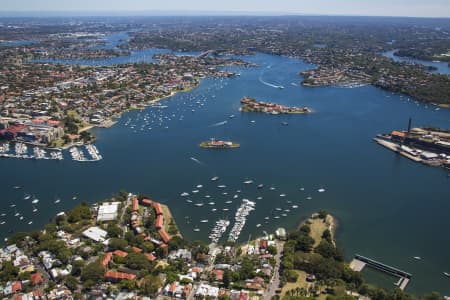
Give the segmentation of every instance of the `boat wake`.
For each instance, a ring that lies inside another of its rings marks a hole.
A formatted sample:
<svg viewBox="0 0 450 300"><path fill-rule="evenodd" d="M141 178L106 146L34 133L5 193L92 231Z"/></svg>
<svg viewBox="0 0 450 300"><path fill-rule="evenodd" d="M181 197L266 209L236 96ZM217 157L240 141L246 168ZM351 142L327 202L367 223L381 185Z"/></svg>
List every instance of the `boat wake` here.
<svg viewBox="0 0 450 300"><path fill-rule="evenodd" d="M260 82L265 85L271 87L279 89L283 89L284 87L282 85L278 85L267 82L262 79L262 76L260 76L259 79Z"/></svg>
<svg viewBox="0 0 450 300"><path fill-rule="evenodd" d="M215 127L224 125L228 123L228 121L221 121L223 122L219 122L211 125L208 127Z"/></svg>
<svg viewBox="0 0 450 300"><path fill-rule="evenodd" d="M197 159L193 157L190 157L190 159L198 164L203 165L204 165L204 163Z"/></svg>

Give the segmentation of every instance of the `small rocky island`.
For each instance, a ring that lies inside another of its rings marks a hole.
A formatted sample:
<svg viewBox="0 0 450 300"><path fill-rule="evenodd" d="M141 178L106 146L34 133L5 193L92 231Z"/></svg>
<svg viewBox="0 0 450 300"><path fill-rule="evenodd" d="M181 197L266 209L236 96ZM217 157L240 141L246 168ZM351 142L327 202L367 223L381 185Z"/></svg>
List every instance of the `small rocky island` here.
<svg viewBox="0 0 450 300"><path fill-rule="evenodd" d="M273 103L261 101L257 101L257 100L249 97L245 97L241 99L241 103L240 112L254 112L271 114L275 115L280 114L300 114L309 113L312 111L308 107L304 106L305 107L289 107Z"/></svg>
<svg viewBox="0 0 450 300"><path fill-rule="evenodd" d="M241 147L239 146L241 145L230 141L225 141L212 139L209 141L207 141L200 143L200 147L204 148L217 149L228 149Z"/></svg>

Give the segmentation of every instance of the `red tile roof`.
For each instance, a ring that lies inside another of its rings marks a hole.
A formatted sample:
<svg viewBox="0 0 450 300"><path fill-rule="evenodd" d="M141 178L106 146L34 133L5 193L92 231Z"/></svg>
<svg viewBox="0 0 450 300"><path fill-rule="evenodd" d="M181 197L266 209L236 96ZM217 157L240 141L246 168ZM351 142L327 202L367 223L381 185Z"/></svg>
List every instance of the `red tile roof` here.
<svg viewBox="0 0 450 300"><path fill-rule="evenodd" d="M114 256L115 255L122 257L126 257L128 254L129 253L119 250L115 250L114 252Z"/></svg>
<svg viewBox="0 0 450 300"><path fill-rule="evenodd" d="M147 206L151 206L153 202L152 200L148 199L143 199L142 201L142 205Z"/></svg>
<svg viewBox="0 0 450 300"><path fill-rule="evenodd" d="M12 292L15 293L20 290L21 290L22 286L21 282L19 281L15 281L14 283L13 281L12 288Z"/></svg>
<svg viewBox="0 0 450 300"><path fill-rule="evenodd" d="M135 196L132 200L132 211L138 211L139 207L138 199Z"/></svg>
<svg viewBox="0 0 450 300"><path fill-rule="evenodd" d="M160 203L154 202L152 203L154 204L152 204L156 214L157 215L163 214L163 211L162 211Z"/></svg>
<svg viewBox="0 0 450 300"><path fill-rule="evenodd" d="M137 247L134 247L133 245L132 250L132 251L137 253L141 253L143 250Z"/></svg>
<svg viewBox="0 0 450 300"><path fill-rule="evenodd" d="M160 235L163 241L163 242L167 244L168 243L170 239L168 234L166 233L164 229L160 229L158 232Z"/></svg>
<svg viewBox="0 0 450 300"><path fill-rule="evenodd" d="M37 285L43 282L42 274L40 273L35 273L30 275L30 281L35 285Z"/></svg>
<svg viewBox="0 0 450 300"><path fill-rule="evenodd" d="M161 229L163 226L164 219L163 215L158 215L155 222L155 226L157 229Z"/></svg>
<svg viewBox="0 0 450 300"><path fill-rule="evenodd" d="M136 277L136 275L127 273L117 272L109 271L104 274L104 275L106 279L121 280L125 279L130 280L134 280Z"/></svg>
<svg viewBox="0 0 450 300"><path fill-rule="evenodd" d="M113 254L112 252L107 252L103 258L101 262L101 265L105 267L106 266L107 266L112 258Z"/></svg>
<svg viewBox="0 0 450 300"><path fill-rule="evenodd" d="M144 254L149 261L151 262L155 260L156 258L153 254L149 253L144 253Z"/></svg>

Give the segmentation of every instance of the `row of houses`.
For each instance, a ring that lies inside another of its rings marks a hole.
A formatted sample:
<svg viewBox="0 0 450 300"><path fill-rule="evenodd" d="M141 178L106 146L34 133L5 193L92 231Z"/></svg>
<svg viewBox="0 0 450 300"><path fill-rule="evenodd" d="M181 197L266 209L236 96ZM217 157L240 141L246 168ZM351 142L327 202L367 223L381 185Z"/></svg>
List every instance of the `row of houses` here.
<svg viewBox="0 0 450 300"><path fill-rule="evenodd" d="M155 223L155 228L157 229L161 239L163 243L159 247L166 247L170 240L170 236L167 233L164 228L164 213L160 203L153 201L149 199L143 198L140 203L143 206L148 207L152 207L154 211L156 216ZM140 226L138 221L140 217L139 212L139 201L137 197L132 197L132 209L131 226L134 231L138 234L142 234L146 240L154 240L149 236L143 232L143 228Z"/></svg>

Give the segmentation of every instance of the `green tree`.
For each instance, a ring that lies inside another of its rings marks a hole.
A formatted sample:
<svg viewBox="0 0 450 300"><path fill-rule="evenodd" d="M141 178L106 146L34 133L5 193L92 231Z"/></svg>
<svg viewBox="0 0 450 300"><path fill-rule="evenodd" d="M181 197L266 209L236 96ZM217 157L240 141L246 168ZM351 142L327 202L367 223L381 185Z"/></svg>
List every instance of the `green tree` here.
<svg viewBox="0 0 450 300"><path fill-rule="evenodd" d="M103 278L105 270L104 269L98 261L96 261L87 265L82 269L81 274L81 280L85 282L90 280L91 281L95 283L101 281Z"/></svg>
<svg viewBox="0 0 450 300"><path fill-rule="evenodd" d="M76 290L78 287L78 285L79 283L77 278L71 275L69 275L65 277L64 282L67 287L72 291Z"/></svg>
<svg viewBox="0 0 450 300"><path fill-rule="evenodd" d="M128 243L126 240L119 238L111 238L108 243L108 248L113 251L118 249L120 250L124 250L128 247Z"/></svg>
<svg viewBox="0 0 450 300"><path fill-rule="evenodd" d="M135 270L148 269L150 269L151 266L145 255L141 253L134 253L134 252L127 255L126 259L126 263L125 263L127 267Z"/></svg>

